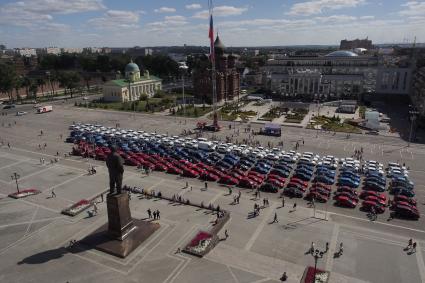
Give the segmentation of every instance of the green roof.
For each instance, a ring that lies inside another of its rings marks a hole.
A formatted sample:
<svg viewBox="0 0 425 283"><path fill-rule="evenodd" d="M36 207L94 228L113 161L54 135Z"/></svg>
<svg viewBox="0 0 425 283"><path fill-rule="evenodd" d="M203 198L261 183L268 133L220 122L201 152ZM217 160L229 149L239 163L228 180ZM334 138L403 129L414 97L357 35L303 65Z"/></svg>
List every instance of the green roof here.
<svg viewBox="0 0 425 283"><path fill-rule="evenodd" d="M124 87L128 86L129 82L128 80L124 79L119 79L117 80L113 80L109 81L119 86ZM134 82L147 81L161 81L163 80L155 76L152 75L151 74L149 79L144 76L142 76L141 75L140 80Z"/></svg>

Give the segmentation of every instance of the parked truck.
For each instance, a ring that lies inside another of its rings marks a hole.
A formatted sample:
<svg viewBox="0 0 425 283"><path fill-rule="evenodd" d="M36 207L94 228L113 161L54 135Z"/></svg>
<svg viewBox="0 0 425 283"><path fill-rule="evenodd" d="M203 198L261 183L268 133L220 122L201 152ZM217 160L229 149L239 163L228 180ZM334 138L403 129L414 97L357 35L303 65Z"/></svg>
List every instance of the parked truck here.
<svg viewBox="0 0 425 283"><path fill-rule="evenodd" d="M37 112L38 114L45 113L53 111L53 107L50 105L46 105L48 106L42 106L38 108L37 107Z"/></svg>

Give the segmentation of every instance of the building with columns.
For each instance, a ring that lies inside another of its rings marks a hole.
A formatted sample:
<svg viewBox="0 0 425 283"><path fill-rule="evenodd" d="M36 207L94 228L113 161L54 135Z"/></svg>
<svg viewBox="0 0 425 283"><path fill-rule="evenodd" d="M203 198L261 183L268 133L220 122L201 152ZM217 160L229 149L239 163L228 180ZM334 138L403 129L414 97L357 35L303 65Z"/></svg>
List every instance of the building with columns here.
<svg viewBox="0 0 425 283"><path fill-rule="evenodd" d="M312 99L323 98L329 99L336 98L356 98L364 92L375 92L378 61L378 58L373 56L361 56L349 51L336 51L324 56L294 56L276 55L275 59L269 60L262 69L263 73L263 83L276 94L284 96L299 96Z"/></svg>
<svg viewBox="0 0 425 283"><path fill-rule="evenodd" d="M137 64L131 62L125 66L125 79L120 79L112 80L104 84L103 89L103 95L104 101L113 102L122 102L135 101L139 100L141 95L144 94L151 98L155 93L155 92L162 89L162 80L154 76L150 75L147 69L141 77L140 70Z"/></svg>

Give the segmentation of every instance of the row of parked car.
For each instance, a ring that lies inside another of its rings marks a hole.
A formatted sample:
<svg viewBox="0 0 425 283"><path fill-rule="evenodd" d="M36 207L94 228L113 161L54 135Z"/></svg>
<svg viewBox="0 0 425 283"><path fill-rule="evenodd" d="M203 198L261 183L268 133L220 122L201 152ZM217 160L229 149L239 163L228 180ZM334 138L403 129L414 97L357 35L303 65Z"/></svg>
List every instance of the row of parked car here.
<svg viewBox="0 0 425 283"><path fill-rule="evenodd" d="M246 154L241 151L227 151L223 152L207 149L199 149L195 145L207 144L212 143L205 140L183 139L177 136L171 137L154 133L146 133L142 131L120 130L87 124L70 126L71 131L67 141L75 143L72 154L104 160L110 151L109 147L116 144L119 148L118 152L124 159L126 165L165 172L191 178L199 178L206 181L216 181L223 184L240 186L246 188L258 188L263 191L276 192L283 189L283 193L292 197L303 197L324 203L330 199L339 167L338 186L334 196L337 204L343 206L356 207L359 197L356 190L361 184L361 172L365 173L366 177L363 182L364 195L369 194L364 199L363 206L366 207L382 195L386 185L386 175L383 169L383 165L373 161L368 162L362 166L359 161L348 158L339 159L332 156L325 156L321 157L310 152L300 153L293 151L285 152L279 149L264 149L260 147L256 148L254 154ZM397 171L394 165L391 173L393 177L390 187L398 199L406 197L409 204L413 203L412 198L400 191L414 187L406 176L407 172L402 168L403 176L396 175ZM273 153L280 154L278 159L270 157ZM265 157L258 157L258 151ZM383 202L374 202L377 205Z"/></svg>

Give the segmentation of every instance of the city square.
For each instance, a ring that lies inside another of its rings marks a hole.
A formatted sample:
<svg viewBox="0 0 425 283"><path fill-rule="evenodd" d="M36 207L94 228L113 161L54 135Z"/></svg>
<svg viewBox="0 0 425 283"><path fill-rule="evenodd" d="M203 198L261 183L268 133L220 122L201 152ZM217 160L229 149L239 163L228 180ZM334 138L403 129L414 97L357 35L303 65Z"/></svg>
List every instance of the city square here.
<svg viewBox="0 0 425 283"><path fill-rule="evenodd" d="M46 281L46 274L52 282L93 282L109 280L153 282L217 282L278 282L283 272L287 272L289 282L299 282L306 266L314 266L314 260L308 252L312 241L320 249L325 249L325 243L329 242L329 250L318 263L318 268L331 271L330 282L420 282L424 280L423 240L422 217L417 221L398 219L389 220L387 212L372 223L362 211L335 207L331 204L317 204L315 214L305 201L288 199L283 208L278 194L262 193L261 197L269 198L270 206L262 208L260 215L254 218L248 217L255 202L253 191L242 188L240 204L234 205L226 187L211 182L205 192L202 181L155 172L148 175L127 166L124 177L124 184L157 191L169 196L176 194L195 202L213 203L231 212L231 218L225 227L230 236L224 241L224 232L220 231L221 242L202 259L176 252L178 248L182 248L198 230L208 229L215 217L206 211L185 205L177 205L164 200L148 199L133 194L130 204L133 217L143 219L147 217L147 209L160 209L162 217L159 221L161 228L127 258L122 260L95 250L85 250L83 246L71 251L65 248L71 240L79 241L106 221L106 203L98 203L99 214L91 218L84 213L72 218L61 215L60 211L81 199L97 197L108 190L107 171L103 162L77 157L62 157L73 147L59 138L66 136L70 125L80 116L79 122L114 126L119 122L122 128L142 129L147 132L161 131L170 135L179 135L185 129L195 129L197 120L157 115L148 115L76 108L69 104L56 103L54 112L41 115L33 113L20 117L8 116L3 120L12 127L3 127L1 155L1 193L2 281L11 282L19 278L23 281L39 280ZM356 148L364 147L365 158L384 162L396 161L410 165L410 178L415 182L419 210L422 214L424 200L422 180L424 147L415 144L409 147L402 141L392 137L353 135L348 139L342 134L330 138L330 134L303 129L284 127L282 138L273 138L262 136L255 137L262 143L283 141L283 148L292 149L296 140L306 140L300 151L309 151L341 157L350 156ZM19 184L21 188L36 188L43 193L20 200L9 199L7 195L16 191L15 183L9 176L15 172L20 174ZM222 139L235 133L245 125L231 123L231 129L223 122L223 131L203 136L215 135ZM403 250L411 237L418 243L417 252L409 255ZM339 257L333 257L342 241L344 245L344 253ZM86 169L94 165L98 173L89 176ZM58 163L48 163L58 152L60 156ZM275 211L280 222L271 224ZM70 271L70 265L79 270L78 275ZM297 210L291 213L294 201L298 202ZM47 148L39 150L38 145L45 143ZM44 158L48 161L41 166L39 159ZM53 188L57 197L50 197ZM242 129L238 137L243 138ZM5 145L10 142L10 149Z"/></svg>

